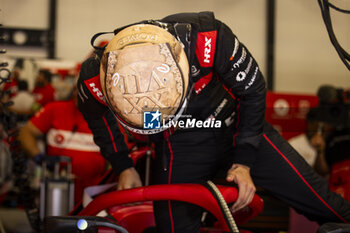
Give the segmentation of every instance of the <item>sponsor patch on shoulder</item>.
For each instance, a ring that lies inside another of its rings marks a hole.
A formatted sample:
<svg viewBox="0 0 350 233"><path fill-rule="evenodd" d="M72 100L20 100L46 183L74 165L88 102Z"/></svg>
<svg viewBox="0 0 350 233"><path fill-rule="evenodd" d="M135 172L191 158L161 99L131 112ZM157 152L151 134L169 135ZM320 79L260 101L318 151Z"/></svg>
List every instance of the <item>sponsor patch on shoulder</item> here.
<svg viewBox="0 0 350 233"><path fill-rule="evenodd" d="M84 82L86 86L90 92L94 97L97 100L101 103L105 105L107 105L105 99L104 95L103 94L100 82L100 76L98 75L94 77L84 81Z"/></svg>
<svg viewBox="0 0 350 233"><path fill-rule="evenodd" d="M197 38L197 47L196 54L198 58L199 62L202 67L209 67L213 66L213 64L215 53L217 31L209 31L207 32L199 32Z"/></svg>

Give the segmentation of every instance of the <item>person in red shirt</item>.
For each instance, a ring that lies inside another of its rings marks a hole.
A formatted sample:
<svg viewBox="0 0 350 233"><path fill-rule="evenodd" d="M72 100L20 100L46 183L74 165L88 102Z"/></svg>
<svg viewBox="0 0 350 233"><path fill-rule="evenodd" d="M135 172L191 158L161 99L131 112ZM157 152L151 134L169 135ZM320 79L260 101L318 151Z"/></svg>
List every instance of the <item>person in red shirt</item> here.
<svg viewBox="0 0 350 233"><path fill-rule="evenodd" d="M9 82L5 82L2 88L3 91L8 91L10 92L9 95L10 98L14 97L17 94L18 90L18 83L20 79L20 72L18 68L14 68L14 69L11 74Z"/></svg>
<svg viewBox="0 0 350 233"><path fill-rule="evenodd" d="M42 161L44 154L48 156L65 156L70 157L72 164L72 172L75 176L75 202L81 200L84 188L95 184L104 173L106 166L105 160L100 154L99 147L94 143L92 134L86 122L77 107L76 102L76 97L68 101L57 101L49 103L39 110L26 124L21 130L19 135L19 139L23 148L31 158L38 163ZM37 144L37 139L43 136L46 133L46 153L41 152Z"/></svg>
<svg viewBox="0 0 350 233"><path fill-rule="evenodd" d="M47 70L41 69L39 72L37 77L35 81L35 86L33 90L33 94L34 94L36 101L40 106L45 106L46 104L55 100L55 90L51 83L52 76L51 72Z"/></svg>

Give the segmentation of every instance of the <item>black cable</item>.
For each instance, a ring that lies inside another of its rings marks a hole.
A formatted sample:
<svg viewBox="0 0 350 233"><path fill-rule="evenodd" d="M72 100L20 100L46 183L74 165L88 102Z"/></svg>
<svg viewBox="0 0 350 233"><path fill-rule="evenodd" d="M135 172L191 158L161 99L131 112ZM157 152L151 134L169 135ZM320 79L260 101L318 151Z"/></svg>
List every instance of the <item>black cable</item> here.
<svg viewBox="0 0 350 233"><path fill-rule="evenodd" d="M336 6L331 3L328 2L329 6L334 9L338 11L343 13L350 14L350 10L348 10L342 9Z"/></svg>
<svg viewBox="0 0 350 233"><path fill-rule="evenodd" d="M344 55L346 59L350 59L350 55L342 48L336 38L335 33L334 33L332 24L330 14L329 8L329 4L328 0L323 0L327 5L328 3L326 10L324 11L325 13L325 17L324 19L326 20L327 24L326 24L328 32L330 33L330 35L332 43L336 48L336 49L341 57L341 59Z"/></svg>
<svg viewBox="0 0 350 233"><path fill-rule="evenodd" d="M228 207L226 202L221 193L214 183L213 182L209 180L204 186L205 187L210 191L213 196L217 201L219 205L225 221L231 233L239 233L239 230L237 226L230 210Z"/></svg>
<svg viewBox="0 0 350 233"><path fill-rule="evenodd" d="M350 56L348 52L340 45L334 33L329 8L331 7L336 10L345 13L349 13L350 11L341 9L328 2L328 0L318 0L319 5L321 9L322 17L326 27L330 40L337 52L339 57L348 69L350 72Z"/></svg>
<svg viewBox="0 0 350 233"><path fill-rule="evenodd" d="M320 8L321 6L322 15L325 25L330 37L332 44L334 45L338 52L344 53L349 60L349 54L341 47L336 38L334 33L332 24L330 14L329 8L330 4L328 1L329 0L319 0ZM341 53L340 55L342 55Z"/></svg>

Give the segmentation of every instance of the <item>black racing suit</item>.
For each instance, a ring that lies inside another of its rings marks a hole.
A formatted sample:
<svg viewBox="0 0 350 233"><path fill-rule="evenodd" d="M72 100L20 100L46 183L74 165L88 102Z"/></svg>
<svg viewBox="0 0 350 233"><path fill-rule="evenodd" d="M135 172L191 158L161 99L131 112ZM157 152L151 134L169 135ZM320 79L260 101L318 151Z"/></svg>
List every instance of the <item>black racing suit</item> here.
<svg viewBox="0 0 350 233"><path fill-rule="evenodd" d="M185 36L180 33L176 35L185 46L191 69L190 80L194 87L186 114L198 119L206 119L213 116L223 122L221 128L202 128L178 129L171 135L168 131L149 137L155 144L156 155L155 164L155 184L179 183L202 183L213 178L219 169L227 169L234 163L244 164L251 168L251 175L255 184L267 190L305 215L321 223L330 221L345 222L350 221L350 204L339 196L329 190L327 182L317 175L298 153L264 120L266 87L264 79L256 62L247 49L236 37L225 24L215 19L211 13L185 13L168 16L160 21L171 24L182 23L191 24L190 36ZM111 163L117 174L132 165L124 139L118 128L116 119L105 104L99 85L99 58L93 57L83 62L78 83L79 95L79 107L93 133L96 144L100 146L101 152ZM199 232L201 208L188 204L171 201L154 203L156 222L160 232Z"/></svg>

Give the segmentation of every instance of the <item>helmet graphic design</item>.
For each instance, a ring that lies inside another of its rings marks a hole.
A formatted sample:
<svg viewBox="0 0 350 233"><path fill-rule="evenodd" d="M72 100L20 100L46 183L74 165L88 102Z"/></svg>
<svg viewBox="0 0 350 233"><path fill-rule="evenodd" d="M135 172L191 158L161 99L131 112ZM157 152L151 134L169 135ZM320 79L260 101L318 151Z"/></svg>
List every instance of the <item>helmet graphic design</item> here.
<svg viewBox="0 0 350 233"><path fill-rule="evenodd" d="M144 134L151 134L161 132L167 128L166 122L178 119L186 107L187 101L186 96L188 87L189 67L187 58L181 43L176 38L163 28L154 25L146 24L138 24L128 27L117 33L106 47L101 63L100 78L102 89L110 108L124 127L133 132ZM153 129L143 129L143 113L147 111L159 111L161 115L160 127Z"/></svg>

